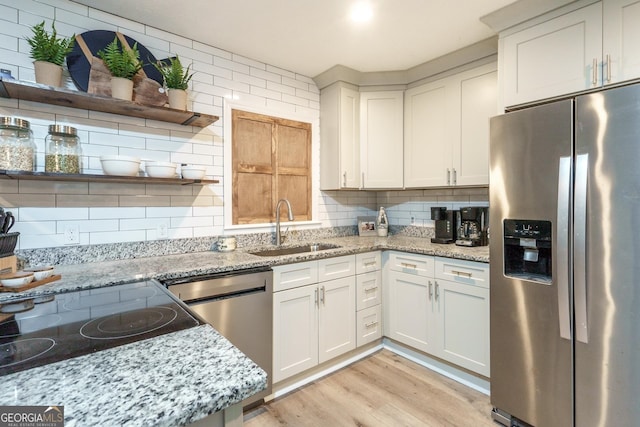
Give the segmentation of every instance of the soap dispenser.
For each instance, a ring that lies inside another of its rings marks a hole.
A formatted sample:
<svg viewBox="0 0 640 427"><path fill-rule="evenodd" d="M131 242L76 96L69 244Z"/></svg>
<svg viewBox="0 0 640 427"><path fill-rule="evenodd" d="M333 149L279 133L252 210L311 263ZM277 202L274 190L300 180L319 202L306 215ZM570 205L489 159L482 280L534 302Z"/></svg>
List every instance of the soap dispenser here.
<svg viewBox="0 0 640 427"><path fill-rule="evenodd" d="M380 207L380 209L377 218L377 232L378 236L382 237L386 237L388 234L388 229L389 225L387 216L384 207Z"/></svg>

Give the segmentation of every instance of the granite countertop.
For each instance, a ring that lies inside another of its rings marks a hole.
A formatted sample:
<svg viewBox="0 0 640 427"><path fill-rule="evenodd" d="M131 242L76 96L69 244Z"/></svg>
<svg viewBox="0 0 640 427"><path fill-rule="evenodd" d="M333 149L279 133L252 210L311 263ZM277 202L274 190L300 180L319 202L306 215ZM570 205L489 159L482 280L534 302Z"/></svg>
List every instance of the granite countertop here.
<svg viewBox="0 0 640 427"><path fill-rule="evenodd" d="M35 368L1 377L0 405L64 405L65 427L96 426L172 426L185 425L232 405L266 388L266 373L217 332L209 324L196 327Z"/></svg>
<svg viewBox="0 0 640 427"><path fill-rule="evenodd" d="M364 252L374 250L393 250L489 263L489 247L462 247L451 244L435 244L424 238L400 236L378 237L367 237L351 236L314 240L314 243L328 243L340 246L334 249L300 254L270 257L261 257L249 253L265 247L242 248L226 253L209 251L144 258L71 265L56 266L56 273L63 275L61 280L18 293L8 292L0 292L0 303L7 301L39 296L55 293L121 284L144 279L156 279L160 280L224 272L235 270L279 265Z"/></svg>
<svg viewBox="0 0 640 427"><path fill-rule="evenodd" d="M109 425L183 425L230 406L266 388L266 374L209 325L201 326L172 333L5 376L0 389L0 405L65 405L65 426ZM0 303L57 293L116 285L144 279L169 279L251 268L272 266L378 250L393 250L483 262L489 262L489 247L468 248L452 245L432 244L429 239L403 236L375 237L352 236L313 240L314 243L330 243L340 247L317 252L273 257L262 257L249 253L265 247L243 248L227 253L209 251L145 258L56 266L56 273L63 275L61 280L19 293L7 292L0 293Z"/></svg>

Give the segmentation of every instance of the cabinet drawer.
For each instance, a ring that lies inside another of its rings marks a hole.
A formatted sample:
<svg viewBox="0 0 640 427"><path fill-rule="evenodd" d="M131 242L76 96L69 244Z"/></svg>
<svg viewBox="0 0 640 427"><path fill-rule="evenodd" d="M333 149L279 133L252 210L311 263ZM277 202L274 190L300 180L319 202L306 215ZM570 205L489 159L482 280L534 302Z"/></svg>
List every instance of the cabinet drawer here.
<svg viewBox="0 0 640 427"><path fill-rule="evenodd" d="M318 282L318 265L317 261L310 261L308 262L290 264L273 267L273 288L274 292L290 289Z"/></svg>
<svg viewBox="0 0 640 427"><path fill-rule="evenodd" d="M409 254L398 252L391 252L389 255L389 268L394 271L398 271L410 274L418 275L422 276L433 277L434 273L434 257L430 256Z"/></svg>
<svg viewBox="0 0 640 427"><path fill-rule="evenodd" d="M482 263L471 261L451 259L450 258L436 257L435 262L435 278L458 283L489 288L489 264Z"/></svg>
<svg viewBox="0 0 640 427"><path fill-rule="evenodd" d="M375 252L367 252L369 253L356 254L356 274L361 274L381 269L381 254L380 250Z"/></svg>
<svg viewBox="0 0 640 427"><path fill-rule="evenodd" d="M355 275L355 255L349 255L340 257L323 259L317 261L318 265L318 281L321 282Z"/></svg>
<svg viewBox="0 0 640 427"><path fill-rule="evenodd" d="M377 305L366 309L358 311L356 315L357 333L356 344L358 347L376 340L382 338L382 314L381 305Z"/></svg>
<svg viewBox="0 0 640 427"><path fill-rule="evenodd" d="M382 279L382 274L380 270L367 273L356 275L357 295L357 310L361 310L381 303L381 297L382 289L381 285Z"/></svg>

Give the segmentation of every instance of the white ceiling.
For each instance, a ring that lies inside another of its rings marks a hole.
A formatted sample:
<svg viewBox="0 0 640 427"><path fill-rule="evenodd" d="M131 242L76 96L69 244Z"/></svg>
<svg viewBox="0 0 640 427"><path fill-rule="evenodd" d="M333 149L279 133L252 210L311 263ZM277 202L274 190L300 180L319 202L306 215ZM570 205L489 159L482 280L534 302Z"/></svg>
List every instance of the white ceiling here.
<svg viewBox="0 0 640 427"><path fill-rule="evenodd" d="M113 0L73 0L80 3L259 61L308 76L313 77L338 64L363 72L401 70L407 69L492 36L494 32L479 20L480 17L514 2L516 0L367 0L373 8L373 19L366 23L354 23L349 19L350 7L361 0L140 0L133 1Z"/></svg>

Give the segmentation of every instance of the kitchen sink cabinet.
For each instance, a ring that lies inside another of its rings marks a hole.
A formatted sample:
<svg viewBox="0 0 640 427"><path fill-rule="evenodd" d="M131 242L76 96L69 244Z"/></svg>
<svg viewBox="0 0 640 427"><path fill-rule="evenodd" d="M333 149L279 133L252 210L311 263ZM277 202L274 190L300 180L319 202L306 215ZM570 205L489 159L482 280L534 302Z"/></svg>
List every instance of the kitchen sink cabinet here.
<svg viewBox="0 0 640 427"><path fill-rule="evenodd" d="M503 106L512 106L596 88L640 77L640 52L636 42L640 37L640 27L637 23L640 18L640 3L635 0L603 0L572 10L556 11L503 32L500 36L499 47L499 61L502 65L501 82L502 100ZM577 5L585 5L584 1Z"/></svg>
<svg viewBox="0 0 640 427"><path fill-rule="evenodd" d="M385 268L386 277L384 302L385 324L385 335L399 342L485 376L489 376L489 296L488 265L475 262L428 256L390 252ZM418 269L418 265L429 265L428 269ZM394 262L394 258L404 259L402 263Z"/></svg>
<svg viewBox="0 0 640 427"><path fill-rule="evenodd" d="M337 189L356 189L361 187L359 125L360 115L360 95L357 87L342 82L338 82L322 90L320 108L320 128L322 143L320 148L321 164L321 186L322 190Z"/></svg>
<svg viewBox="0 0 640 427"><path fill-rule="evenodd" d="M274 357L273 382L276 383L354 349L356 345L356 300L355 255L346 256L274 267L274 320L273 327ZM314 276L316 282L307 284ZM325 271L318 276L318 271Z"/></svg>
<svg viewBox="0 0 640 427"><path fill-rule="evenodd" d="M405 120L404 129L404 184L406 188L420 188L453 186L488 185L489 122L489 118L497 114L497 78L496 63L491 63L468 70L431 82L408 89L405 94L404 107Z"/></svg>

